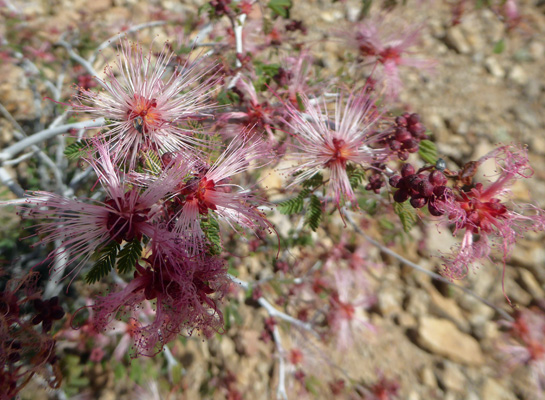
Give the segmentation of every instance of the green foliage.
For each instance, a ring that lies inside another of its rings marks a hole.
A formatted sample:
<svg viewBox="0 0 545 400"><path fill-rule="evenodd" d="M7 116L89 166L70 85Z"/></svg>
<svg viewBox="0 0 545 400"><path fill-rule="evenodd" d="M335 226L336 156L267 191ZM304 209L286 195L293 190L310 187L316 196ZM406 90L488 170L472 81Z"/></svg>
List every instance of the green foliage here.
<svg viewBox="0 0 545 400"><path fill-rule="evenodd" d="M405 201L404 203L395 202L393 206L395 212L399 217L403 227L403 229L407 234L412 228L417 220L416 210L410 205L409 201Z"/></svg>
<svg viewBox="0 0 545 400"><path fill-rule="evenodd" d="M270 0L267 5L267 7L271 9L275 15L285 18L289 18L290 16L290 10L292 6L292 1L290 0Z"/></svg>
<svg viewBox="0 0 545 400"><path fill-rule="evenodd" d="M209 251L212 255L217 255L221 254L222 249L219 224L217 220L209 215L208 218L203 218L201 221L201 227L208 241L210 246Z"/></svg>
<svg viewBox="0 0 545 400"><path fill-rule="evenodd" d="M302 112L304 112L306 109L304 105L304 103L300 93L298 91L296 94L296 99L298 107L298 109Z"/></svg>
<svg viewBox="0 0 545 400"><path fill-rule="evenodd" d="M437 153L437 149L435 145L432 141L428 140L423 140L420 142L419 151L419 155L423 161L424 161L430 164L435 164L437 160L438 156Z"/></svg>
<svg viewBox="0 0 545 400"><path fill-rule="evenodd" d="M347 172L349 179L350 184L353 190L356 190L363 181L365 178L365 172L363 169L355 168L347 168Z"/></svg>
<svg viewBox="0 0 545 400"><path fill-rule="evenodd" d="M301 191L297 197L284 201L278 204L277 207L280 213L287 215L297 214L301 212L303 208L305 198L307 197L310 191L307 187Z"/></svg>
<svg viewBox="0 0 545 400"><path fill-rule="evenodd" d="M279 72L280 64L266 64L259 61L255 61L254 65L257 78L253 83L254 87L257 92L261 92L267 90L267 85L269 85L271 81Z"/></svg>
<svg viewBox="0 0 545 400"><path fill-rule="evenodd" d="M87 155L88 151L90 148L88 141L83 140L82 141L74 143L66 147L64 151L64 155L70 160L74 160L79 158L83 155Z"/></svg>
<svg viewBox="0 0 545 400"><path fill-rule="evenodd" d="M315 232L319 226L321 221L323 217L323 212L321 203L319 199L315 194L310 197L309 207L305 215L305 225L308 225Z"/></svg>
<svg viewBox="0 0 545 400"><path fill-rule="evenodd" d="M305 188L315 188L323 183L323 175L320 173L316 173L311 177L301 184Z"/></svg>
<svg viewBox="0 0 545 400"><path fill-rule="evenodd" d="M85 280L88 284L92 284L98 281L109 274L112 269L114 268L117 255L119 251L119 245L116 241L112 240L101 250L101 254L98 260L86 276Z"/></svg>
<svg viewBox="0 0 545 400"><path fill-rule="evenodd" d="M161 160L158 154L154 151L149 151L145 153L144 152L145 164L147 168L147 169L155 174L160 174L162 170Z"/></svg>
<svg viewBox="0 0 545 400"><path fill-rule="evenodd" d="M117 269L121 274L130 272L135 266L141 255L142 251L142 245L139 239L134 239L133 241L126 243L119 253L117 263Z"/></svg>
<svg viewBox="0 0 545 400"><path fill-rule="evenodd" d="M505 49L505 42L503 38L502 38L494 44L493 51L496 54L501 54Z"/></svg>
<svg viewBox="0 0 545 400"><path fill-rule="evenodd" d="M216 99L217 103L220 105L228 105L240 103L240 96L236 93L230 90L226 90L228 91L221 91L218 95Z"/></svg>

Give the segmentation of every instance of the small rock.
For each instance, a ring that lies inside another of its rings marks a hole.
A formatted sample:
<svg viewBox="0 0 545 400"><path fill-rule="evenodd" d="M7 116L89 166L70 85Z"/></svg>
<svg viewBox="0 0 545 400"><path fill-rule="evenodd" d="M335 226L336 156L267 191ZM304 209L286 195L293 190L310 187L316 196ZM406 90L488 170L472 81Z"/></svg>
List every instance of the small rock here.
<svg viewBox="0 0 545 400"><path fill-rule="evenodd" d="M489 73L498 78L504 78L505 74L505 70L503 68L499 63L495 57L487 57L485 60L485 67Z"/></svg>
<svg viewBox="0 0 545 400"><path fill-rule="evenodd" d="M406 304L405 309L410 313L415 316L419 316L427 314L429 301L429 295L425 291L411 288L409 290L409 298Z"/></svg>
<svg viewBox="0 0 545 400"><path fill-rule="evenodd" d="M472 337L459 331L455 324L448 320L431 317L422 317L418 329L418 343L424 348L434 353L448 358L453 361L469 365L480 365L484 363L484 358L478 342Z"/></svg>
<svg viewBox="0 0 545 400"><path fill-rule="evenodd" d="M531 272L527 270L523 269L519 269L519 272L522 282L529 293L535 298L545 298L545 292L544 290Z"/></svg>
<svg viewBox="0 0 545 400"><path fill-rule="evenodd" d="M528 81L528 77L524 69L519 65L515 65L509 72L508 77L508 79L520 85L525 85Z"/></svg>
<svg viewBox="0 0 545 400"><path fill-rule="evenodd" d="M449 390L459 393L465 393L467 389L467 380L459 367L453 363L449 362L445 362L444 370L440 372L439 377L443 385Z"/></svg>
<svg viewBox="0 0 545 400"><path fill-rule="evenodd" d="M433 370L430 366L426 366L421 370L420 375L421 382L426 386L433 388L437 388L437 380L435 374Z"/></svg>
<svg viewBox="0 0 545 400"><path fill-rule="evenodd" d="M378 306L381 314L385 317L395 314L400 313L402 310L401 306L403 298L403 294L402 290L396 287L392 286L386 286L379 291L378 296Z"/></svg>
<svg viewBox="0 0 545 400"><path fill-rule="evenodd" d="M482 388L481 396L482 400L516 400L515 395L509 391L504 387L497 381L489 377L485 382Z"/></svg>
<svg viewBox="0 0 545 400"><path fill-rule="evenodd" d="M445 43L459 53L464 54L469 54L471 50L470 46L467 40L459 26L455 26L448 29L445 39Z"/></svg>
<svg viewBox="0 0 545 400"><path fill-rule="evenodd" d="M529 100L536 101L539 96L541 92L543 87L541 83L541 82L536 79L529 79L526 84L523 90L525 95L527 96Z"/></svg>
<svg viewBox="0 0 545 400"><path fill-rule="evenodd" d="M454 322L462 331L467 332L469 331L469 325L460 308L454 299L443 297L439 292L432 287L427 290L430 296L430 311L436 315L443 318L447 318Z"/></svg>

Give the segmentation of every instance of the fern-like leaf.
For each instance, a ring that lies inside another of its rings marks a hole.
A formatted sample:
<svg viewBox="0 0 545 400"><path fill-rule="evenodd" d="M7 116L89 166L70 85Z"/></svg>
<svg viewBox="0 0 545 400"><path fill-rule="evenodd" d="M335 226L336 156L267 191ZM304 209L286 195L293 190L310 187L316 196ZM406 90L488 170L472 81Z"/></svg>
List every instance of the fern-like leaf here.
<svg viewBox="0 0 545 400"><path fill-rule="evenodd" d="M410 205L409 201L405 201L404 203L395 202L393 206L395 212L399 217L403 227L403 229L407 234L412 228L417 220L416 210Z"/></svg>
<svg viewBox="0 0 545 400"><path fill-rule="evenodd" d="M119 250L119 244L113 240L105 246L104 246L100 253L101 254L98 260L86 276L85 279L88 284L92 284L98 281L109 274L114 267Z"/></svg>
<svg viewBox="0 0 545 400"><path fill-rule="evenodd" d="M146 167L151 171L156 174L158 174L162 171L161 164L161 160L159 156L156 152L152 151L149 151L144 154Z"/></svg>
<svg viewBox="0 0 545 400"><path fill-rule="evenodd" d="M142 252L142 245L139 239L134 239L133 241L126 243L119 253L118 255L117 268L120 274L128 273L134 268L140 257Z"/></svg>
<svg viewBox="0 0 545 400"><path fill-rule="evenodd" d="M317 173L302 183L303 188L314 188L323 183L323 176L321 173Z"/></svg>
<svg viewBox="0 0 545 400"><path fill-rule="evenodd" d="M362 183L365 178L365 171L361 169L350 169L352 170L347 170L348 175L350 184L353 190L356 190Z"/></svg>
<svg viewBox="0 0 545 400"><path fill-rule="evenodd" d="M89 145L87 141L83 140L82 141L74 143L66 147L64 151L64 155L70 160L74 160L79 158L83 155L86 155L89 148Z"/></svg>
<svg viewBox="0 0 545 400"><path fill-rule="evenodd" d="M304 200L310 192L309 188L304 188L297 197L282 202L277 205L279 212L286 215L290 215L294 214L299 213L303 210Z"/></svg>
<svg viewBox="0 0 545 400"><path fill-rule="evenodd" d="M315 232L319 226L322 219L323 215L322 205L319 199L315 194L310 197L309 207L305 215L305 225L308 225Z"/></svg>

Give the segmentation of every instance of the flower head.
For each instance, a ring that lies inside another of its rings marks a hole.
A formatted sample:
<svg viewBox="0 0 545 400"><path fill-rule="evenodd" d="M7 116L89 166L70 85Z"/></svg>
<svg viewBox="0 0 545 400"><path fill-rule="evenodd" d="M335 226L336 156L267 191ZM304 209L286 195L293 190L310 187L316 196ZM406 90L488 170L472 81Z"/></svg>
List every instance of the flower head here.
<svg viewBox="0 0 545 400"><path fill-rule="evenodd" d="M378 121L381 114L375 107L374 100L363 91L354 95L339 95L337 99L334 119L330 119L326 104L321 106L306 97L302 97L302 102L306 111L302 112L288 104L288 109L291 119L288 123L292 130L296 143L293 151L289 157L298 164L291 169L296 176L292 184L302 183L324 169L330 171L329 188L329 194L339 204L341 199L354 200L354 193L349 181L347 167L348 163L360 164L368 167L372 164L385 158L387 154L384 149L375 149L370 146L378 144L385 134L378 130Z"/></svg>
<svg viewBox="0 0 545 400"><path fill-rule="evenodd" d="M489 255L491 246L497 246L503 254L504 264L517 239L527 230L540 231L545 230L545 211L531 204L518 204L510 205L504 201L509 192L509 188L516 179L530 177L533 172L529 165L526 149L509 146L503 146L486 155L476 163L479 164L490 158L495 160L498 172L496 180L487 185L480 183L475 184L473 188L466 191L455 187L450 195L446 196L440 201L436 201L434 205L440 212L445 214L454 225L454 234L458 231L464 231L463 241L456 251L450 256L445 257L446 261L446 274L453 278L458 279L466 275L470 264Z"/></svg>
<svg viewBox="0 0 545 400"><path fill-rule="evenodd" d="M153 227L156 209L155 204L177 185L183 175L183 170L177 168L176 173L164 173L146 188L141 189L128 184L124 179L124 175L112 163L108 148L99 141L94 141L98 157L87 160L95 171L106 194L104 202L94 201L86 202L61 196L55 193L35 192L27 196L26 203L34 206L24 217L45 220L36 225L38 233L43 236L38 244L51 243L59 240L61 245L51 252L47 258L52 259L58 256L65 258L68 265L77 262L76 269L80 267L94 254L113 241L120 243L124 241L140 240L144 235L149 237L154 231Z"/></svg>
<svg viewBox="0 0 545 400"><path fill-rule="evenodd" d="M251 162L255 161L263 166L270 158L264 147L263 141L259 139L249 142L240 137L233 140L226 149L212 165L202 165L190 178L180 185L173 200L180 206L173 216L175 220L175 230L186 237L192 238L195 242L193 248L198 250L198 243L204 236L201 226L201 220L213 218L227 222L234 230L239 225L253 230L270 228L271 224L257 207L259 199L248 190L230 182L232 177L248 169Z"/></svg>
<svg viewBox="0 0 545 400"><path fill-rule="evenodd" d="M410 57L409 49L418 43L421 30L420 26L408 25L403 21L396 19L387 19L383 16L379 16L372 20L368 20L358 23L350 34L342 33L351 46L357 48L359 52L367 61L371 60L376 62L375 76L377 80L383 87L387 98L396 100L402 87L402 82L399 73L399 67L406 66L423 69L429 69L435 65L433 61Z"/></svg>
<svg viewBox="0 0 545 400"><path fill-rule="evenodd" d="M104 81L99 80L105 90L97 92L82 88L76 98L75 109L106 118L108 130L104 134L113 150L114 162L127 161L129 168L134 168L139 152L151 149L161 153L192 149L191 145L199 141L192 136L191 131L182 127L183 122L189 119L207 115L209 93L217 80L214 76L204 77L216 67L202 68L203 58L172 68L173 56L166 44L154 63L151 49L146 56L139 44L125 41L120 48L117 64L119 76L114 73L114 68L108 65L105 70L106 77Z"/></svg>

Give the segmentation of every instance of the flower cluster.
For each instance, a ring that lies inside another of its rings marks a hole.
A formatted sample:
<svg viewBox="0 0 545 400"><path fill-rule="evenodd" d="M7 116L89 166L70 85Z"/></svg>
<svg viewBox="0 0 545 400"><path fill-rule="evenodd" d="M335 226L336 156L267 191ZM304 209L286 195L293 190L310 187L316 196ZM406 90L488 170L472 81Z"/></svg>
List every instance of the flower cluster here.
<svg viewBox="0 0 545 400"><path fill-rule="evenodd" d="M477 183L467 189L467 185L453 187L448 194L444 194L441 200L434 203L438 213L442 213L454 226L454 235L459 231L464 231L461 245L456 249L450 257L445 257L445 274L454 279L459 279L466 275L471 264L489 255L492 246L498 247L501 252L504 265L518 237L527 230L538 231L545 231L545 211L531 204L516 204L510 205L506 200L510 187L516 179L531 177L533 172L528 162L527 149L511 146L503 146L493 151L471 165L477 166L490 159L495 161L497 169L497 175L495 180L487 184ZM454 179L471 182L471 177L460 172Z"/></svg>
<svg viewBox="0 0 545 400"><path fill-rule="evenodd" d="M88 141L84 159L97 175L104 197L102 201L67 198L54 193L35 192L28 195L25 203L33 208L22 207L22 217L42 220L36 226L40 241L36 244L61 243L47 258L73 267L74 273L87 268L91 260L97 260L87 275L87 281L92 283L104 278L114 267L122 274L133 273L131 280L93 303L92 321L97 331L105 331L115 318L130 317L136 355L153 356L180 333L198 329L207 336L222 329L223 317L218 305L227 287L226 269L221 257L220 223L237 230L239 226L257 231L273 228L257 205L264 205L257 196L233 182L233 178L252 167L265 165L270 158L262 140L243 133L233 139L223 152L213 141L197 140L188 123L207 115L206 110L215 108L208 101L208 95L216 80L215 76L203 78L207 70L198 68L202 61L175 67L165 79L174 57L164 48L153 64L151 51L146 57L139 45L125 42L121 47L118 78L108 66L105 81L99 81L106 90L97 93L81 87L74 109L105 117L106 122L101 133ZM50 326L50 319L59 317L54 307L40 303L40 313L34 320L43 323L45 333ZM139 310L146 301L155 303L155 319L139 321Z"/></svg>

